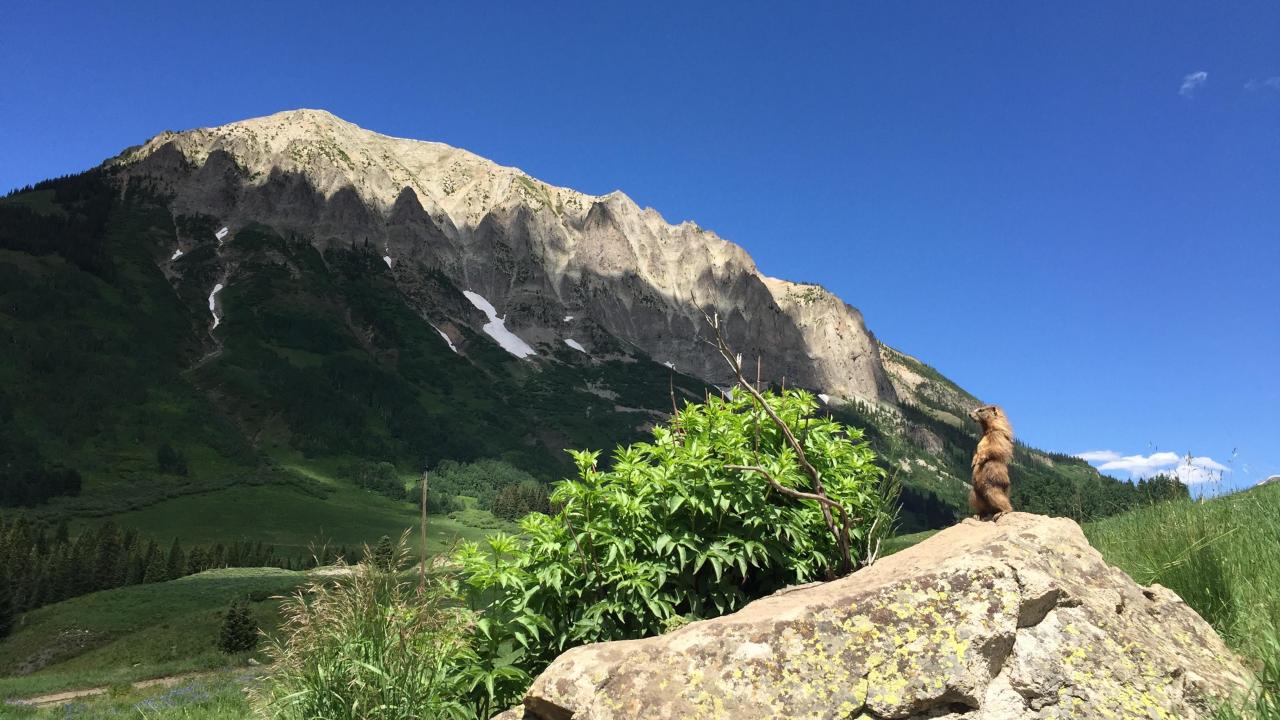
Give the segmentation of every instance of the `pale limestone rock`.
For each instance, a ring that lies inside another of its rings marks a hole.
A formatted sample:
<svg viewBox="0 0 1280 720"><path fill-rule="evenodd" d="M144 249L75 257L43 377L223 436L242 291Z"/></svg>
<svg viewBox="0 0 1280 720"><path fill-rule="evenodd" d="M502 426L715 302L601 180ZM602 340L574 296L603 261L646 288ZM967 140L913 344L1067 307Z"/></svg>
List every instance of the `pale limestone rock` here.
<svg viewBox="0 0 1280 720"><path fill-rule="evenodd" d="M698 337L707 334L701 311L719 309L730 341L748 358L762 357L764 378L841 397L893 402L897 396L882 366L878 345L859 312L821 288L764 277L743 249L690 222L672 225L651 209L642 209L620 192L597 196L545 184L520 171L443 144L389 137L365 130L321 110L296 110L211 128L163 133L109 162L125 177L145 177L173 195L174 212L211 214L238 228L256 221L310 238L321 247L368 240L395 260L394 281L433 313L449 303L421 297L422 275L413 268L441 270L457 288L471 290L490 300L513 333L533 344L560 344L557 327L567 315L589 322L628 345L711 383L730 383L724 362ZM478 327L486 321L477 313L449 319Z"/></svg>
<svg viewBox="0 0 1280 720"><path fill-rule="evenodd" d="M842 580L783 591L722 618L694 623L658 638L584 646L565 652L536 680L523 705L524 719L620 720L626 718L947 718L954 720L1023 720L1051 718L1207 718L1213 701L1244 689L1250 676L1211 628L1173 593L1156 585L1146 590L1103 561L1074 522L1014 512L991 524L969 520Z"/></svg>

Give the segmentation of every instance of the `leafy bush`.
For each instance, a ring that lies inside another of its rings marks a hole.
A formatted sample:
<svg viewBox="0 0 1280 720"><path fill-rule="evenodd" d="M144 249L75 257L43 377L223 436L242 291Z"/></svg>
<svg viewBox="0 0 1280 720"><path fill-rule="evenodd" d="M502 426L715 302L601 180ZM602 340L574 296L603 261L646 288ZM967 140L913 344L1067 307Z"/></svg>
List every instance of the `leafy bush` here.
<svg viewBox="0 0 1280 720"><path fill-rule="evenodd" d="M454 583L438 568L420 585L370 563L350 568L338 565L343 572L327 580L317 580L283 603L281 634L267 646L275 667L255 693L255 704L264 717L304 720L313 718L403 720L426 718L471 718L462 701L467 687L463 667L470 664L469 638L472 628L472 614L457 603ZM395 548L392 566L403 567L409 560L403 535Z"/></svg>
<svg viewBox="0 0 1280 720"><path fill-rule="evenodd" d="M185 476L189 473L186 458L178 451L173 448L168 442L164 442L158 447L156 456L158 469L161 473Z"/></svg>
<svg viewBox="0 0 1280 720"><path fill-rule="evenodd" d="M736 464L761 467L786 488L809 491L811 482L781 433L751 397L739 392L733 400L710 399L704 405L689 405L667 426L653 429L653 440L617 450L612 470L599 471L596 452L575 452L579 478L558 483L551 498L556 514L530 514L521 521L521 536L491 535L487 551L472 543L459 552L472 602L483 608L483 641L477 652L494 668L499 658L533 674L566 648L592 642L654 635L686 618L706 618L737 610L749 601L785 586L833 576L838 569L837 544L816 502L791 497L774 490L759 474L727 468ZM789 391L764 398L798 439L825 486L826 493L855 519L850 532L855 560L865 560L892 527L895 496L858 431L814 415L818 403L807 392Z"/></svg>
<svg viewBox="0 0 1280 720"><path fill-rule="evenodd" d="M343 473L357 485L367 490L398 499L405 495L404 484L398 476L394 465L388 462L362 461L350 464Z"/></svg>

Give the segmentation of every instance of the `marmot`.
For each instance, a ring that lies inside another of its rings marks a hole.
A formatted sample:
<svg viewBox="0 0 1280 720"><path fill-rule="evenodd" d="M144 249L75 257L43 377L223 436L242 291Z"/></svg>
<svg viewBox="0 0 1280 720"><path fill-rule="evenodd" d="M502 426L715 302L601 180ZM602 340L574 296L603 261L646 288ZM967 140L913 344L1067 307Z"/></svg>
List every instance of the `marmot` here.
<svg viewBox="0 0 1280 720"><path fill-rule="evenodd" d="M972 462L972 486L969 498L969 503L974 512L981 518L1000 515L1013 511L1008 495L1010 484L1008 470L1008 465L1013 456L1013 432L1007 417L999 406L989 405L970 411L969 417L980 424L983 434L975 451Z"/></svg>

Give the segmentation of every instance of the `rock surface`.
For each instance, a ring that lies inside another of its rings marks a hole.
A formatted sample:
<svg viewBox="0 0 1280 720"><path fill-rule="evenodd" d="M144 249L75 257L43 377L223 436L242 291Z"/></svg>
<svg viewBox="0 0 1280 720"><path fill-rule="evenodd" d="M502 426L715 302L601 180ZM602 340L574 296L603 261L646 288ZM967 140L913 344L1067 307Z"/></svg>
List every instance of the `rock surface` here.
<svg viewBox="0 0 1280 720"><path fill-rule="evenodd" d="M968 520L839 581L784 590L728 616L692 624L657 638L583 646L564 653L536 680L521 707L498 717L549 720L608 720L630 718L940 718L971 720L1050 718L1205 718L1216 699L1245 689L1249 675L1206 622L1167 588L1142 588L1121 571L1106 564L1071 520L1013 513L994 523Z"/></svg>
<svg viewBox="0 0 1280 720"><path fill-rule="evenodd" d="M895 402L895 390L883 368L877 344L858 311L820 287L765 277L740 247L690 222L669 224L653 209L641 208L620 191L597 196L544 184L521 171L444 144L389 137L371 132L319 110L296 110L211 128L164 133L108 162L126 178L144 178L172 197L175 214L210 214L235 230L255 221L306 237L321 247L369 240L409 295L419 297L424 271L441 271L458 288L486 297L516 336L535 345L562 346L565 316L575 316L575 328L588 324L659 361L714 384L730 380L723 362L698 336L706 331L701 311L714 308L722 313L728 337L745 357L762 357L765 378L836 396ZM487 320L478 314L445 317L446 299L425 299L419 311L437 322L460 322L478 330Z"/></svg>

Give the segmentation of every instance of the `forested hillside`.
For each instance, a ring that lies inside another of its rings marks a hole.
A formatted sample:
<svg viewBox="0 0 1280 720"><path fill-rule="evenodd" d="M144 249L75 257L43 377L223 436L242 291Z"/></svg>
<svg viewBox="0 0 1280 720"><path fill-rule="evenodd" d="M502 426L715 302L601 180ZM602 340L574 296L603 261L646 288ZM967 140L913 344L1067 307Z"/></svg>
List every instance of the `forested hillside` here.
<svg viewBox="0 0 1280 720"><path fill-rule="evenodd" d="M592 334L592 355L563 344L537 363L523 361L464 323L431 321L371 244L359 239L322 250L307 237L253 224L218 239L214 217L172 213L166 197L139 178L125 183L109 168L28 187L0 201L0 337L7 351L0 360L0 442L5 460L0 505L34 508L34 518L105 516L144 508L167 499L234 488L277 486L301 496L297 511L335 491L316 477L333 478L407 505L419 472L447 463L495 462L465 489L444 490L430 501L435 512L496 511L507 520L544 501L545 485L570 470L565 448L607 449L629 441L676 406L721 391L668 367L602 332ZM902 399L898 405L832 399L828 411L871 436L884 466L903 480L903 530L944 526L964 513L969 456L978 434L964 417L965 406L979 402L931 368L885 347L886 365ZM1107 516L1175 488L1140 488L1103 477L1077 459L1018 446L1014 500L1025 509L1084 518ZM441 271L420 266L411 292L467 310L461 291ZM214 294L208 292L229 271L236 280Z"/></svg>

